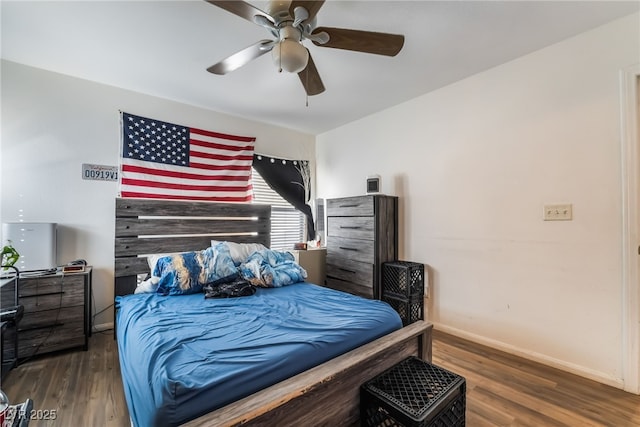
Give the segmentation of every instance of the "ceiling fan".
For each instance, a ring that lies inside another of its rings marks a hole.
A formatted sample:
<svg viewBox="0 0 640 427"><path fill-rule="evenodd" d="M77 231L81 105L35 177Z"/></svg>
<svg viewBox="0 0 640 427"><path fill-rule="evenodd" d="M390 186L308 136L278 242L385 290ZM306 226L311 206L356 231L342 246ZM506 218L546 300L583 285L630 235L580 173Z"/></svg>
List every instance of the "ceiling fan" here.
<svg viewBox="0 0 640 427"><path fill-rule="evenodd" d="M204 0L238 16L266 28L275 39L264 39L224 59L207 69L211 73L224 75L271 51L273 59L279 70L298 74L308 96L316 95L324 92L325 88L308 49L301 42L309 39L314 45L395 57L404 45L404 36L393 34L347 29L316 26L316 16L325 0L284 1L272 0L269 7L269 14L244 1L233 0L229 1Z"/></svg>

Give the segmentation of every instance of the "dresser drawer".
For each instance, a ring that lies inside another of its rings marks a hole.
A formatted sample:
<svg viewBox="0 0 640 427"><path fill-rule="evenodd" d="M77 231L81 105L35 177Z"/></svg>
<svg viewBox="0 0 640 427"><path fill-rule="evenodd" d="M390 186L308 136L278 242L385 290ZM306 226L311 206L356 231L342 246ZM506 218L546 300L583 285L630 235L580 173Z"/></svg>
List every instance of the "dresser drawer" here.
<svg viewBox="0 0 640 427"><path fill-rule="evenodd" d="M364 263L342 258L327 258L327 277L344 280L373 288L373 273L374 265L369 263Z"/></svg>
<svg viewBox="0 0 640 427"><path fill-rule="evenodd" d="M327 277L326 283L326 287L360 296L366 298L373 299L373 288L370 286L366 286L360 285L355 283Z"/></svg>
<svg viewBox="0 0 640 427"><path fill-rule="evenodd" d="M84 346L86 349L86 338L83 323L73 324L57 325L46 327L33 329L19 332L18 354L19 358L24 358L31 357L38 354L70 348Z"/></svg>
<svg viewBox="0 0 640 427"><path fill-rule="evenodd" d="M375 241L375 224L374 217L327 217L327 224L328 236L333 237L335 236Z"/></svg>
<svg viewBox="0 0 640 427"><path fill-rule="evenodd" d="M19 324L20 333L36 328L46 327L54 325L84 324L84 306L75 306L56 309L45 310L37 313L37 315L25 315Z"/></svg>
<svg viewBox="0 0 640 427"><path fill-rule="evenodd" d="M24 280L20 279L19 292L19 303L24 306L26 312L36 312L61 307L84 305L84 280L82 276L65 276L64 278L60 277L43 278Z"/></svg>
<svg viewBox="0 0 640 427"><path fill-rule="evenodd" d="M62 288L78 287L82 292L84 283L84 276L79 274L68 275L56 274L58 275L53 275L30 278L20 278L19 283L19 295L23 296L33 295L51 292L51 289L59 290Z"/></svg>
<svg viewBox="0 0 640 427"><path fill-rule="evenodd" d="M375 212L374 205L374 196L358 196L356 197L351 197L335 199L327 199L327 216L373 216Z"/></svg>
<svg viewBox="0 0 640 427"><path fill-rule="evenodd" d="M328 242L327 249L327 260L332 259L343 258L355 261L374 264L374 242L365 240L354 239L332 236Z"/></svg>

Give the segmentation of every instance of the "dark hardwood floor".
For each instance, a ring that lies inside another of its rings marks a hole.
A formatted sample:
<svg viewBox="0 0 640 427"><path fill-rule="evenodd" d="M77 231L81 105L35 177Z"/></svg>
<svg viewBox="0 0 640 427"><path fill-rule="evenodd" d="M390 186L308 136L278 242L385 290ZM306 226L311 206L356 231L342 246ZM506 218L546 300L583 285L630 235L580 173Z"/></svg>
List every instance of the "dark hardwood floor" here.
<svg viewBox="0 0 640 427"><path fill-rule="evenodd" d="M434 363L465 377L467 381L467 426L581 426L609 426L613 427L640 426L640 397L623 391L435 331L433 349ZM128 413L122 390L116 344L110 332L92 335L88 352L72 351L33 359L11 371L1 387L14 403L30 398L34 400L36 410L56 410L56 420L32 420L29 426L83 426L130 427Z"/></svg>
<svg viewBox="0 0 640 427"><path fill-rule="evenodd" d="M2 388L12 403L21 402L30 397L34 402L34 409L40 410L45 414L55 409L55 420L42 420L32 419L28 426L54 426L131 427L129 416L122 388L116 342L113 338L113 330L95 334L90 339L88 351L70 351L37 357L23 364L11 371L3 383Z"/></svg>
<svg viewBox="0 0 640 427"><path fill-rule="evenodd" d="M433 362L466 378L467 382L467 426L478 426L609 426L613 427L640 426L640 396L636 395L524 359L461 339L434 331Z"/></svg>

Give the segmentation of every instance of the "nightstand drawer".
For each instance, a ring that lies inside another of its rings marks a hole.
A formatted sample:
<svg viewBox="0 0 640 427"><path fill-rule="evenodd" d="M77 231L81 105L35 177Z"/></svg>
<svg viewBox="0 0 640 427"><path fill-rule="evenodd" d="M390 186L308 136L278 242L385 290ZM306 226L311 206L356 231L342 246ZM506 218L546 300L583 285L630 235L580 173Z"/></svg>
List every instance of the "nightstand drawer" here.
<svg viewBox="0 0 640 427"><path fill-rule="evenodd" d="M27 286L20 286L19 293L19 298L20 304L24 306L25 311L30 313L53 309L58 307L79 306L84 305L84 285L81 277L79 283L65 283L62 287L49 285L35 287L33 283L28 283Z"/></svg>
<svg viewBox="0 0 640 427"><path fill-rule="evenodd" d="M42 353L76 347L86 346L85 332L82 323L77 324L71 324L57 325L23 331L19 331L19 343L18 354L19 358L27 358Z"/></svg>
<svg viewBox="0 0 640 427"><path fill-rule="evenodd" d="M375 238L375 222L373 217L328 217L327 222L328 235L330 239L335 236L342 237L360 239L373 241Z"/></svg>
<svg viewBox="0 0 640 427"><path fill-rule="evenodd" d="M374 242L370 241L337 237L333 236L327 246L327 258L332 260L341 258L348 259L355 261L373 264L374 262Z"/></svg>
<svg viewBox="0 0 640 427"><path fill-rule="evenodd" d="M76 287L83 291L84 279L82 274L67 275L57 274L55 275L47 275L36 277L21 277L19 283L19 297L53 292L58 291L62 288L66 289Z"/></svg>
<svg viewBox="0 0 640 427"><path fill-rule="evenodd" d="M24 316L19 325L19 332L26 331L31 329L55 325L75 323L78 324L84 324L84 306L75 306L73 307L69 307L57 309L52 309L38 312L38 316Z"/></svg>
<svg viewBox="0 0 640 427"><path fill-rule="evenodd" d="M374 205L374 196L358 196L356 197L351 197L335 199L327 199L327 216L373 216L375 212Z"/></svg>

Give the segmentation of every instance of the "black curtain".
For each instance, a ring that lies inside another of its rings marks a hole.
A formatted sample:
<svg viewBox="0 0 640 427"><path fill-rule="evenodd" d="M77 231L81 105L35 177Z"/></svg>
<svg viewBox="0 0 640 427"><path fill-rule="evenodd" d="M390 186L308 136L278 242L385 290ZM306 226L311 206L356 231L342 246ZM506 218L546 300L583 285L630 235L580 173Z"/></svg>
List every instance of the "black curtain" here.
<svg viewBox="0 0 640 427"><path fill-rule="evenodd" d="M305 185L311 185L308 181L305 184L305 179L300 171L300 167L304 164L308 165L308 161L279 159L262 155L254 154L253 163L254 169L260 174L267 184L285 200L306 216L307 220L307 240L311 240L315 239L315 233L313 217L311 207L306 204L308 201L305 196Z"/></svg>

